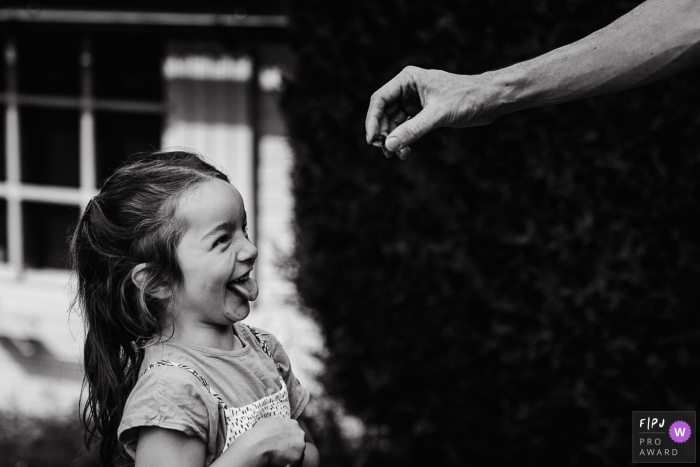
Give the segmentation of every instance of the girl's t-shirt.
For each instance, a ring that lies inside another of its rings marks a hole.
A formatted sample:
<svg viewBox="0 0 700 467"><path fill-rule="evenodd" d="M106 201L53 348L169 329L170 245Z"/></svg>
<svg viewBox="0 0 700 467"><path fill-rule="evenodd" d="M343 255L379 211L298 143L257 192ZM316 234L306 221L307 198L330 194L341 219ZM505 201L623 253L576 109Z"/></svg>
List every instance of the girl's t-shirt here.
<svg viewBox="0 0 700 467"><path fill-rule="evenodd" d="M227 426L223 409L220 403L195 376L181 368L169 366L157 366L143 373L150 364L164 359L187 366L200 374L229 407L242 407L256 402L281 390L280 374L283 378L287 387L292 418L296 419L301 415L309 400L309 392L301 385L293 374L288 356L276 338L264 330L257 329L266 341L273 360L264 352L260 344L245 325L236 322L232 327L245 347L234 351L228 351L196 345L173 338L147 347L140 371L140 376L126 403L118 431L119 440L123 443L128 454L135 458L139 426L153 426L181 431L189 436L198 436L206 445L206 466L214 461L221 453L225 444Z"/></svg>

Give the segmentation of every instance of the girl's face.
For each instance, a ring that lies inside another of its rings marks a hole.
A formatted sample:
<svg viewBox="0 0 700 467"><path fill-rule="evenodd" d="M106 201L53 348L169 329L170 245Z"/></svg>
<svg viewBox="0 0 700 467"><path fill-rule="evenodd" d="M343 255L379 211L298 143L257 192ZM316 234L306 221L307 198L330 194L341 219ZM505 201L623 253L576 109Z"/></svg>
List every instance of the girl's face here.
<svg viewBox="0 0 700 467"><path fill-rule="evenodd" d="M249 276L259 252L248 238L245 210L241 196L232 185L222 180L214 179L200 184L180 198L175 214L186 223L187 227L177 247L177 254L184 280L171 299L171 308L175 316L193 321L199 325L228 325L246 318L250 310L249 301L256 300L258 293L258 286Z"/></svg>

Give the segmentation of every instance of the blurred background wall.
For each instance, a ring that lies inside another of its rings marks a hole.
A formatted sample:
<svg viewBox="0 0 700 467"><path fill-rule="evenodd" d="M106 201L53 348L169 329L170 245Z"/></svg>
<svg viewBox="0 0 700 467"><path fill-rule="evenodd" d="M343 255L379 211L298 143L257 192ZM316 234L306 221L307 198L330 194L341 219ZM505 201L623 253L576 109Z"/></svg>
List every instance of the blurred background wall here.
<svg viewBox="0 0 700 467"><path fill-rule="evenodd" d="M114 169L132 153L176 146L194 148L225 171L244 197L253 239L260 251L255 273L262 292L248 321L277 335L288 351L300 379L314 390L318 364L312 352L320 350L320 337L312 322L300 314L293 300L293 288L279 268L292 249L290 178L292 155L278 101L285 82L293 70L293 59L287 43L287 18L280 2L243 3L197 2L139 2L3 2L0 12L0 286L0 410L8 416L75 419L82 376L80 367L82 327L78 316L68 314L72 290L66 261L68 236L82 209ZM0 453L1 465L27 461L6 447Z"/></svg>

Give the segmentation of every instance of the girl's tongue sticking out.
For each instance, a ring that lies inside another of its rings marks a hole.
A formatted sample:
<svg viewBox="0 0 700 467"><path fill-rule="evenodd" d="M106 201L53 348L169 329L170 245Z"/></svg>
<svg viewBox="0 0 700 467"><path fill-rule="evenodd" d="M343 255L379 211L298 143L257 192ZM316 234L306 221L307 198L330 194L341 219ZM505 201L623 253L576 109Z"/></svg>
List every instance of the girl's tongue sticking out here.
<svg viewBox="0 0 700 467"><path fill-rule="evenodd" d="M257 298L259 291L257 283L247 274L246 275L236 280L232 281L227 284L227 289L236 293L240 295L248 301L253 301Z"/></svg>

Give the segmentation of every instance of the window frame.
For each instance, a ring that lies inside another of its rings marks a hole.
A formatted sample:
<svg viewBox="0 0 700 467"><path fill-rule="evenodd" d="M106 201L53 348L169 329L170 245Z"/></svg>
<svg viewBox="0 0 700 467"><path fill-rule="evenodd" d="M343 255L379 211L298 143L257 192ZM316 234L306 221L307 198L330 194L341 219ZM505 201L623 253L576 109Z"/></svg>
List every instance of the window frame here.
<svg viewBox="0 0 700 467"><path fill-rule="evenodd" d="M6 179L0 182L0 199L6 199L7 261L0 268L9 268L19 277L28 268L24 261L24 240L22 203L26 201L74 206L79 206L81 214L89 200L97 194L95 139L95 111L101 111L156 114L166 118L166 106L163 99L158 101L94 98L93 93L93 58L90 35L83 35L79 60L80 72L80 95L73 97L19 93L17 86L17 51L14 35L8 34L5 39L4 56L6 80L6 91L0 95L0 105L4 105L5 119L5 153ZM29 184L21 181L20 107L31 107L78 109L80 114L79 129L79 187L73 187Z"/></svg>

